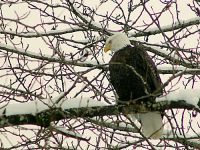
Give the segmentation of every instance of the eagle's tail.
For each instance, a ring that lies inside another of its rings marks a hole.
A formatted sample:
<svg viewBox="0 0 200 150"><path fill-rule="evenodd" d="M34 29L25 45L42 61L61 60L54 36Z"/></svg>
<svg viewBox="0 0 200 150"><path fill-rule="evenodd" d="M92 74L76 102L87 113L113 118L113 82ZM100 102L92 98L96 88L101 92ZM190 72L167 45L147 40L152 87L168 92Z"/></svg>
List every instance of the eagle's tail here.
<svg viewBox="0 0 200 150"><path fill-rule="evenodd" d="M157 111L155 111L153 112L141 113L139 118L140 118L142 127L142 132L147 138L158 139L162 136L163 130L163 126L165 125L163 125L161 113Z"/></svg>

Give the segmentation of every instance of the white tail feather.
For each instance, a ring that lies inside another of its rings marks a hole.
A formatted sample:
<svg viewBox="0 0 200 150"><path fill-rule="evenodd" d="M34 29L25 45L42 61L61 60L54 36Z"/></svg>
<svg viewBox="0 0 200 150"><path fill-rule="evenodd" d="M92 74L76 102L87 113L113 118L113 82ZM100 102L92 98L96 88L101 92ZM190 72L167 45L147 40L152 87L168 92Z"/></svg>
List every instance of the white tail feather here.
<svg viewBox="0 0 200 150"><path fill-rule="evenodd" d="M140 117L142 128L142 132L147 138L158 139L162 136L163 130L163 125L162 118L160 112L156 111L154 112L140 113Z"/></svg>

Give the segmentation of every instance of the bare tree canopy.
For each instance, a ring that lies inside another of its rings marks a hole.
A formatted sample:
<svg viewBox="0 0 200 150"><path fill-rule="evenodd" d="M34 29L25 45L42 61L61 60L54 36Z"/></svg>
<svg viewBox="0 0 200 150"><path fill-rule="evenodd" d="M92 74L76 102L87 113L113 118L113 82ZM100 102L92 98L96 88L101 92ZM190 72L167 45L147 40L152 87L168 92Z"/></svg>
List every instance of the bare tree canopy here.
<svg viewBox="0 0 200 150"><path fill-rule="evenodd" d="M99 0L62 0L58 1L42 0L1 0L0 5L0 89L0 148L5 149L139 149L200 149L200 123L199 119L200 107L200 52L199 48L200 44L199 26L200 22L200 5L198 0L189 1L155 0ZM163 95L157 97L155 105L150 103L145 104L146 110L135 104L126 105L116 104L117 96L115 91L110 82L108 63L112 55L102 52L107 37L119 32L126 32L132 45L139 47L146 51L155 63L162 81ZM163 120L164 124L164 134L159 140L148 139L141 132L139 113L146 113L147 110L152 111L165 111ZM135 120L129 117L129 113L135 113Z"/></svg>

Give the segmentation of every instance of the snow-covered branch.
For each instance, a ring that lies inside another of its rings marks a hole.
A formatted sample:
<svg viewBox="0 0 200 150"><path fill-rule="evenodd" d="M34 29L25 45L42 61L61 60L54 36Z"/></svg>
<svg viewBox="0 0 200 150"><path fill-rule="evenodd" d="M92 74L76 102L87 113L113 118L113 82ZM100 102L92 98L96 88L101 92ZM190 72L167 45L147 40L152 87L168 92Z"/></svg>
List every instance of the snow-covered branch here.
<svg viewBox="0 0 200 150"><path fill-rule="evenodd" d="M199 75L200 73L200 69L194 69L188 68L181 66L175 66L177 67L169 66L157 66L158 72L161 74L172 74L177 73L183 71L184 71L184 74L188 74Z"/></svg>
<svg viewBox="0 0 200 150"><path fill-rule="evenodd" d="M0 43L0 49L3 50L17 54L30 57L31 58L38 59L43 61L45 60L49 62L54 62L61 63L65 64L78 66L85 67L93 67L99 64L95 63L97 64L93 63L93 65L90 60L90 63L85 62L83 63L78 61L74 61L70 59L66 59L62 58L62 59L58 57L54 56L53 57L49 55L45 54L40 54L28 51L29 50L23 50L25 49L13 47L6 44Z"/></svg>
<svg viewBox="0 0 200 150"><path fill-rule="evenodd" d="M104 116L111 115L119 115L128 111L132 113L145 112L140 106L135 104L125 105L109 105L104 102L98 101L88 98L81 98L71 99L67 100L65 99L56 103L58 97L52 100L34 101L23 103L16 103L1 105L0 114L0 127L10 126L14 125L31 124L48 127L52 121L57 121L63 119L69 118L84 117ZM200 113L200 95L195 91L190 90L191 93L185 93L189 91L184 90L180 92L175 92L170 95L161 98L157 98L157 103L153 104L145 104L147 109L152 111L161 110L171 109L175 108L180 109L195 110ZM197 94L193 94L194 97L191 96L192 91Z"/></svg>
<svg viewBox="0 0 200 150"><path fill-rule="evenodd" d="M45 54L40 54L28 51L21 48L18 48L10 46L6 44L0 43L0 49L3 50L17 54L18 54L32 58L42 60L42 61L45 60L49 62L53 62L60 63L77 66L84 67L93 67L107 70L107 66L108 64L103 63L101 64L96 63L98 62L90 61L86 61L82 62L74 60L63 58L62 59L56 56L52 56ZM194 67L192 64L184 62L175 58L174 58L167 54L152 48L153 47L147 47L142 45L138 45L140 46L145 50L146 50L161 54L159 56L168 57L168 59L174 62L179 62L179 64L184 65L176 68L170 67L159 67L158 69L159 73L164 74L171 74L179 72L184 70L184 74L200 74L200 70L196 68L197 69L189 69ZM35 74L44 74L46 73L42 73L38 72ZM29 72L33 72L34 74L34 70L29 70ZM51 76L50 74L47 76ZM187 67L188 69L185 68ZM186 66L184 67L182 66ZM22 67L21 69L23 69Z"/></svg>
<svg viewBox="0 0 200 150"><path fill-rule="evenodd" d="M176 22L173 24L166 25L161 28L162 30L157 29L159 28L149 28L144 31L140 32L130 33L131 38L132 37L136 37L145 36L159 34L163 32L167 32L172 31L179 29L183 29L190 26L195 25L199 25L200 23L200 19L199 17L195 17L187 20L180 20Z"/></svg>
<svg viewBox="0 0 200 150"><path fill-rule="evenodd" d="M80 31L82 31L86 30L80 27L70 27L72 28L68 28L61 30L54 30L42 32L30 32L32 31L26 32L17 32L13 31L5 30L0 29L0 34L6 34L14 36L28 38L32 38L46 36L52 36L66 34L68 33L72 33Z"/></svg>

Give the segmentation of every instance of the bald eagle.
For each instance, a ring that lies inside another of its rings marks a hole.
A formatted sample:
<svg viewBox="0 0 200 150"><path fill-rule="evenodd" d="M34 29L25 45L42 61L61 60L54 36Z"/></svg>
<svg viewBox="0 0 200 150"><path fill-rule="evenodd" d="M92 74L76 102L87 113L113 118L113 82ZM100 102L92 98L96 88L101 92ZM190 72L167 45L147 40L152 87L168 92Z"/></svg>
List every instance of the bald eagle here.
<svg viewBox="0 0 200 150"><path fill-rule="evenodd" d="M118 96L118 103L127 102L138 102L138 103L150 101L151 102L155 102L155 97L148 96L159 92L161 88L161 80L157 71L156 67L154 63L149 56L146 51L138 47L132 47L130 42L126 34L122 33L118 33L109 37L106 42L104 49L104 53L110 50L114 53L109 63L110 81L114 88ZM163 128L162 117L160 112L154 111L155 112L140 113L139 118L141 122L142 129L142 133L148 138L152 138L156 139L161 137Z"/></svg>

